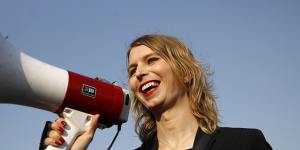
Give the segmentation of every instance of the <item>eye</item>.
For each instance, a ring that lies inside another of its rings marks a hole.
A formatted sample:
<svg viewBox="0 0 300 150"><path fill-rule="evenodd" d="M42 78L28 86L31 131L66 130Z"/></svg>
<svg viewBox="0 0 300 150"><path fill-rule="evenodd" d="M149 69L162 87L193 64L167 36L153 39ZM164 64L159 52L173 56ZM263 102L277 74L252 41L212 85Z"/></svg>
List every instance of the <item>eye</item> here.
<svg viewBox="0 0 300 150"><path fill-rule="evenodd" d="M150 57L149 59L148 57L147 63L149 64L153 64L158 60L160 59L157 57Z"/></svg>
<svg viewBox="0 0 300 150"><path fill-rule="evenodd" d="M134 75L136 71L136 70L135 66L134 68L131 68L128 70L129 76L130 77Z"/></svg>

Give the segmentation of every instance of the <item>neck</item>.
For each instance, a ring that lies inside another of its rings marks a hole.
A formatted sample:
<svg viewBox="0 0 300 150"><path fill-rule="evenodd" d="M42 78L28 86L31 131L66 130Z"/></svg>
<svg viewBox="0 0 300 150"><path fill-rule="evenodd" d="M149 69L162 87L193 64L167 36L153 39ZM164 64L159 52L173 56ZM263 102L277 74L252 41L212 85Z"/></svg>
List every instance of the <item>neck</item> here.
<svg viewBox="0 0 300 150"><path fill-rule="evenodd" d="M156 116L157 133L157 137L159 142L159 149L185 149L192 148L197 129L198 129L198 124L196 119L193 115L187 97L184 97L186 98L180 100L172 107Z"/></svg>

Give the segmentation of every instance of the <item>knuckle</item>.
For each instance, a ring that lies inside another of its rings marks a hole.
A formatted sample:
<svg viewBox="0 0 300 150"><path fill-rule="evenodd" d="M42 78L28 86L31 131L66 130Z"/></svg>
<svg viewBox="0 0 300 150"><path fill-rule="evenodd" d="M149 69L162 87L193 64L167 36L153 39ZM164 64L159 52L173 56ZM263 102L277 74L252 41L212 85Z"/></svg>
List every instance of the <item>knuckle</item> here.
<svg viewBox="0 0 300 150"><path fill-rule="evenodd" d="M58 131L52 130L48 132L48 137L53 138L57 138L61 135L57 132Z"/></svg>
<svg viewBox="0 0 300 150"><path fill-rule="evenodd" d="M51 145L54 146L55 146L55 144L54 139L50 138L46 138L44 141L44 145L47 146Z"/></svg>

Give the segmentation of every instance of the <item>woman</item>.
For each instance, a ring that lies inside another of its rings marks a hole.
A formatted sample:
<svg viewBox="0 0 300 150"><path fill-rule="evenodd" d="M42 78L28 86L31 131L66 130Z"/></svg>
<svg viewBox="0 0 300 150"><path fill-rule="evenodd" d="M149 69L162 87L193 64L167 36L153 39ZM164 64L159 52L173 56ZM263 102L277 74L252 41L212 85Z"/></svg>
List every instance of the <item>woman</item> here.
<svg viewBox="0 0 300 150"><path fill-rule="evenodd" d="M131 90L134 96L132 103L132 110L135 116L135 129L140 138L143 143L139 150L179 150L188 149L227 150L239 150L244 149L267 150L272 149L265 139L263 135L259 130L253 129L223 128L217 126L218 120L215 98L212 94L211 86L204 68L193 56L190 50L180 41L173 36L157 35L145 35L132 42L127 53L129 82ZM44 141L45 145L51 145L56 146L62 144L63 140L60 135L63 131L64 122L62 118L52 123L48 138ZM90 129L76 140L72 148L77 149L86 149L92 139L96 126L96 122L100 115L95 115Z"/></svg>

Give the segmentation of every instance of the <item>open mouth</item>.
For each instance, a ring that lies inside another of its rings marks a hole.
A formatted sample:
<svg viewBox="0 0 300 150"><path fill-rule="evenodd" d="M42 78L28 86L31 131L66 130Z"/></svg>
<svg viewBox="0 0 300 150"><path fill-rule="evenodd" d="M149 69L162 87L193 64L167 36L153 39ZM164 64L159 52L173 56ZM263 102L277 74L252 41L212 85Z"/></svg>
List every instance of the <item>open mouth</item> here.
<svg viewBox="0 0 300 150"><path fill-rule="evenodd" d="M147 82L140 86L140 91L144 94L150 94L159 86L160 82L161 81L154 80L150 80L152 81Z"/></svg>

